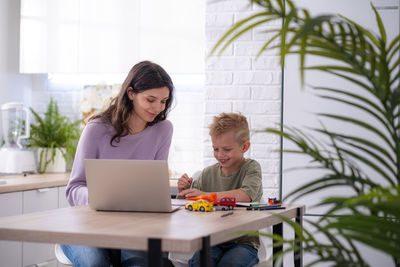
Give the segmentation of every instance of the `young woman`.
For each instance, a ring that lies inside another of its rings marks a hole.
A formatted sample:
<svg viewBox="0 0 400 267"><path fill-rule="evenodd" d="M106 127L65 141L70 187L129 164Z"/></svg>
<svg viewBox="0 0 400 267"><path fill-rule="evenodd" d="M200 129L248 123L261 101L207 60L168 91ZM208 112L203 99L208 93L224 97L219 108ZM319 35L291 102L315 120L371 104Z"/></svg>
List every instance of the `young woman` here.
<svg viewBox="0 0 400 267"><path fill-rule="evenodd" d="M72 206L89 204L84 165L84 159L130 159L153 160L167 160L173 131L172 124L166 118L172 104L174 87L170 77L163 68L156 64L148 61L143 61L134 66L123 83L119 95L111 101L110 106L102 113L92 118L86 126L79 141L75 158L66 192L67 199ZM111 250L101 248L67 245L60 245L65 254L75 266L110 266ZM144 251L121 250L121 266L145 266L147 257Z"/></svg>

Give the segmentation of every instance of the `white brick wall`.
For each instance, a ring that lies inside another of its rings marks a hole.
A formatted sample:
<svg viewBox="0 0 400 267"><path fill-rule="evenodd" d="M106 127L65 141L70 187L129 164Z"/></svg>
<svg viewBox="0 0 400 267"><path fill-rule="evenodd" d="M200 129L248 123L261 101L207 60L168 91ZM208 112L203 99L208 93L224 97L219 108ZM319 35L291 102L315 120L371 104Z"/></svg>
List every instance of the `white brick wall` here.
<svg viewBox="0 0 400 267"><path fill-rule="evenodd" d="M252 131L251 136L251 147L246 156L258 160L262 167L263 177L264 197L279 197L279 145L279 140L277 136L255 131L270 127L276 127L280 120L281 69L279 63L279 56L276 55L276 51L266 51L260 57L256 59L259 50L270 35L258 29L253 29L234 42L219 56L215 55L206 59L206 80L204 148L204 166L210 165L215 162L212 151L212 147L207 128L213 117L221 112L240 112L247 117ZM260 10L257 6L251 6L248 0L230 0L228 1L208 1L206 9L206 40L207 54L222 35L236 22ZM266 28L271 27L267 24Z"/></svg>

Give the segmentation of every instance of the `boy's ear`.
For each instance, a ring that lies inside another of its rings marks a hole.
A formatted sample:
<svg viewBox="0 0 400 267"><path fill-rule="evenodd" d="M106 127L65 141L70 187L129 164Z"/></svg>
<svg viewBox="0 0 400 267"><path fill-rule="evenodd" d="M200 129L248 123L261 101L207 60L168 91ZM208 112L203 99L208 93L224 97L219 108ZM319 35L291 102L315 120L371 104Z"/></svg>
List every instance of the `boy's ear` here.
<svg viewBox="0 0 400 267"><path fill-rule="evenodd" d="M247 151L250 147L250 141L247 141L243 143L242 147L242 151L243 153L247 152Z"/></svg>

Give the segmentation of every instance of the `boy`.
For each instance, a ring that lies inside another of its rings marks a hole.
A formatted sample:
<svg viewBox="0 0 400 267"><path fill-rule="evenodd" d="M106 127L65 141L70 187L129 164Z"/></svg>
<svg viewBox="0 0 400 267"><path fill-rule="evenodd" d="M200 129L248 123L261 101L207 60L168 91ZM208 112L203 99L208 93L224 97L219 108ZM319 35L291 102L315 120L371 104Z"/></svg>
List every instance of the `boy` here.
<svg viewBox="0 0 400 267"><path fill-rule="evenodd" d="M194 181L185 174L178 181L179 197L192 197L205 194L216 193L218 199L225 197L235 197L237 202L246 202L251 201L256 202L260 201L262 194L262 186L261 167L257 161L250 159L245 159L243 155L250 148L249 133L249 127L246 119L243 115L234 113L223 113L213 118L213 122L210 126L210 134L213 146L214 156L218 162L204 169L198 179ZM244 236L237 239L215 246L211 247L211 266L252 266L258 262L259 237L250 236ZM196 252L189 262L189 266L200 266L200 257L199 252Z"/></svg>

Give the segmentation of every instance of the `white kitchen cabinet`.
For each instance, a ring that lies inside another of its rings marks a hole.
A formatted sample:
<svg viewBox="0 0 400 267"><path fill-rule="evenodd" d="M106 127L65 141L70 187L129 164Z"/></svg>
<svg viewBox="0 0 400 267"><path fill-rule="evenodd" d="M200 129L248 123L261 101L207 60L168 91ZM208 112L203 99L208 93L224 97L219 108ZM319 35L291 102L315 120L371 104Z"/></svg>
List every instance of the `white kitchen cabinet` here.
<svg viewBox="0 0 400 267"><path fill-rule="evenodd" d="M26 267L58 267L61 265L58 265L58 262L55 258L54 260L50 260L45 262L42 262L38 264L34 264L27 266L23 266ZM62 264L61 266L63 266Z"/></svg>
<svg viewBox="0 0 400 267"><path fill-rule="evenodd" d="M79 24L79 0L21 0L20 47L20 73L27 73L69 72L77 72L78 66L78 46Z"/></svg>
<svg viewBox="0 0 400 267"><path fill-rule="evenodd" d="M25 191L23 193L23 213L29 213L53 209L58 209L58 190L57 186L52 188L45 188L33 190ZM27 266L32 265L39 263L52 261L55 257L54 252L54 244L37 243L27 242L23 242L23 266Z"/></svg>
<svg viewBox="0 0 400 267"><path fill-rule="evenodd" d="M134 62L138 61L139 43L138 35L139 27L139 13L140 9L139 0L21 0L20 53L20 73L93 73L128 72Z"/></svg>
<svg viewBox="0 0 400 267"><path fill-rule="evenodd" d="M204 73L204 46L205 4L203 0L104 0L21 0L20 57L20 73L127 73L134 64L141 60L151 60L161 64L169 73Z"/></svg>
<svg viewBox="0 0 400 267"><path fill-rule="evenodd" d="M69 205L65 197L66 186L59 187L54 187L0 194L0 216L9 216L60 208L68 207ZM26 242L4 241L0 241L0 267L21 266L36 266L57 267L58 263L54 254L54 244L50 244Z"/></svg>
<svg viewBox="0 0 400 267"><path fill-rule="evenodd" d="M23 191L23 213L30 213L34 212L47 210L54 209L58 208L58 187L53 187L51 188L44 188L33 190Z"/></svg>
<svg viewBox="0 0 400 267"><path fill-rule="evenodd" d="M0 267L18 266L22 266L22 242L16 241L0 241ZM22 202L22 192L14 192L8 193L0 194L0 217L18 215L22 214L23 205Z"/></svg>
<svg viewBox="0 0 400 267"><path fill-rule="evenodd" d="M140 1L136 0L81 0L79 6L79 12L80 16L79 21L78 52L78 72L87 73L127 73L130 69L139 59L140 50L139 45L139 41Z"/></svg>
<svg viewBox="0 0 400 267"><path fill-rule="evenodd" d="M63 187L58 187L58 208L63 208L68 207L70 206L67 200L66 199L65 193L66 191L66 186L61 186Z"/></svg>

